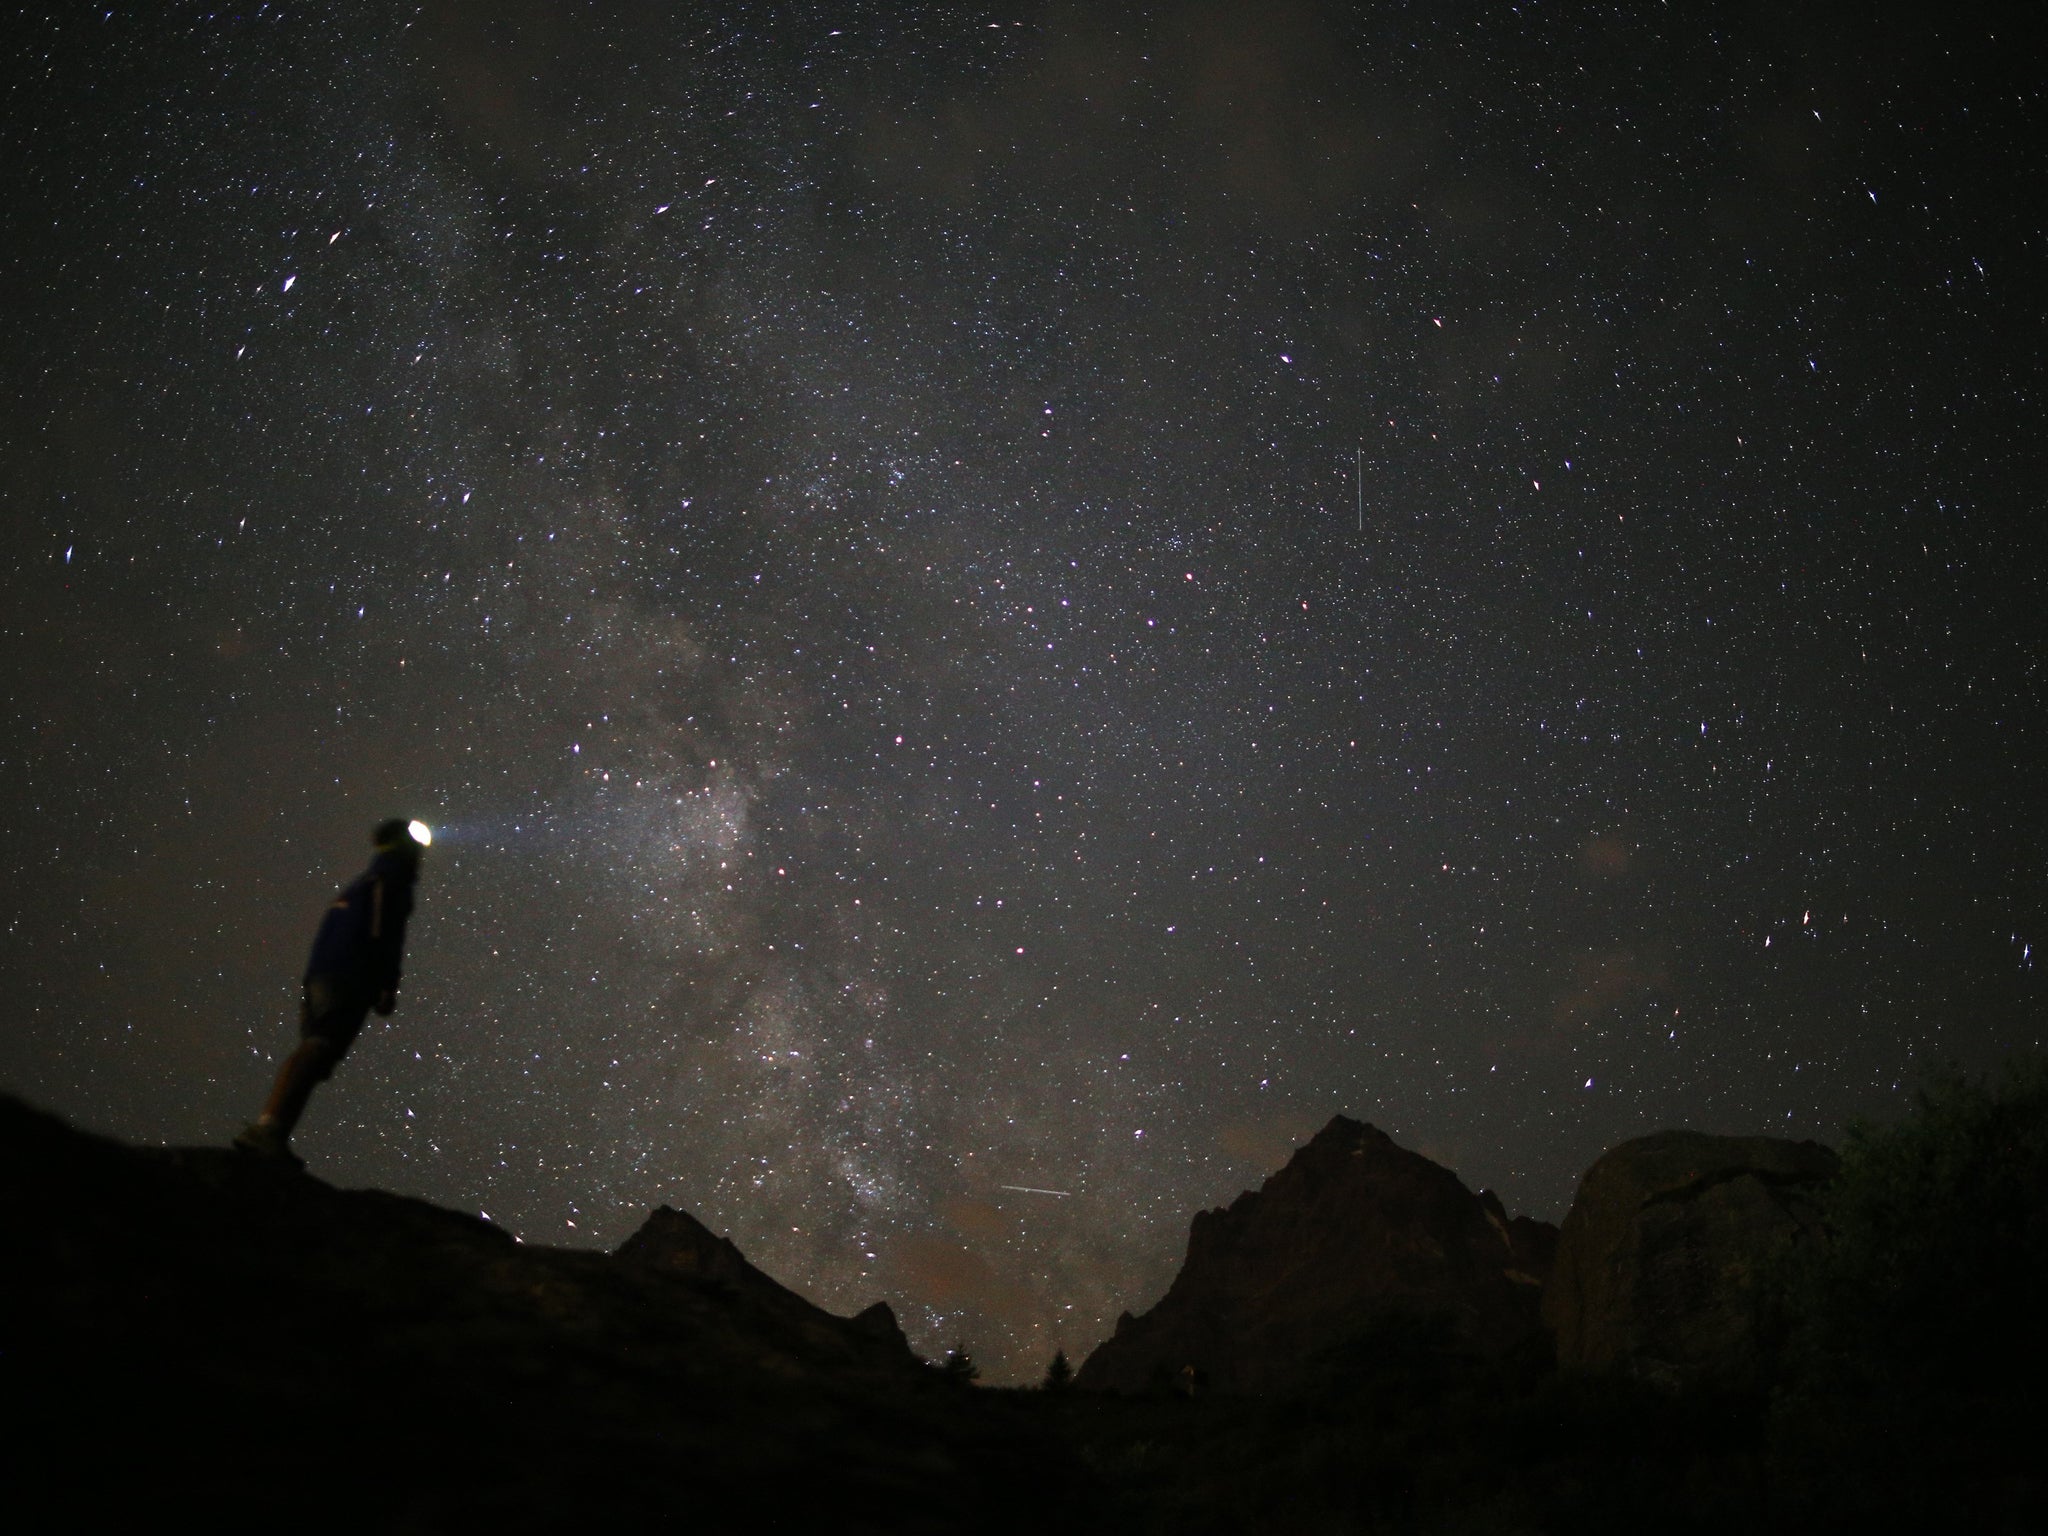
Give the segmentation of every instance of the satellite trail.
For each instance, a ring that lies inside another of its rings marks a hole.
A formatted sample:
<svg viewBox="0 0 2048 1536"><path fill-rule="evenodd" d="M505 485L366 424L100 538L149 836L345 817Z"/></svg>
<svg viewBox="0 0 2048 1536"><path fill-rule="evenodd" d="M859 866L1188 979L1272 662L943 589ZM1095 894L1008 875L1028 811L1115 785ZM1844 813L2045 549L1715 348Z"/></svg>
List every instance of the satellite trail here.
<svg viewBox="0 0 2048 1536"><path fill-rule="evenodd" d="M1069 1198L1073 1192L1024 1186L1004 1185L999 1185L998 1188L1012 1191L1064 1198Z"/></svg>

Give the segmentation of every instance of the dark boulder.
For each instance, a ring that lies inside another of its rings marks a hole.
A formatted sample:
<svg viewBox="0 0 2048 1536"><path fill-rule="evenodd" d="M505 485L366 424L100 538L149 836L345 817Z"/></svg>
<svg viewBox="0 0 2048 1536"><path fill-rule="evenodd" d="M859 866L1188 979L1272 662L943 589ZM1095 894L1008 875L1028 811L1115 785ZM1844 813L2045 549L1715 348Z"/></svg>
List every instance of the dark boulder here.
<svg viewBox="0 0 2048 1536"><path fill-rule="evenodd" d="M1542 1302L1543 1319L1555 1336L1559 1364L1586 1370L1613 1370L1673 1385L1702 1380L1741 1381L1755 1366L1760 1280L1786 1247L1818 1230L1820 1190L1838 1169L1835 1153L1816 1143L1667 1131L1625 1143L1601 1156L1586 1173L1560 1231L1556 1259Z"/></svg>
<svg viewBox="0 0 2048 1536"><path fill-rule="evenodd" d="M1115 1334L1092 1352L1075 1379L1078 1386L1132 1392L1163 1384L1253 1393L1284 1392L1307 1384L1330 1355L1392 1317L1421 1317L1443 1323L1460 1347L1484 1355L1503 1355L1540 1339L1537 1305L1557 1229L1522 1217L1511 1222L1492 1193L1473 1194L1448 1169L1394 1144L1383 1132L1340 1115L1256 1192L1243 1193L1229 1208L1196 1214L1183 1267L1164 1298L1148 1314L1120 1317Z"/></svg>

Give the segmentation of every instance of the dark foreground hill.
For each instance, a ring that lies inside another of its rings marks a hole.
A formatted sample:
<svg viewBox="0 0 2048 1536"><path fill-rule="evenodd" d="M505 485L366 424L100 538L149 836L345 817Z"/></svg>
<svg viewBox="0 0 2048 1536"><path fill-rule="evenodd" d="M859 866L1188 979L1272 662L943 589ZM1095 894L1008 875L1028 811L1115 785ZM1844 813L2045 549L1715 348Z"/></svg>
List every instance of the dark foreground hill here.
<svg viewBox="0 0 2048 1536"><path fill-rule="evenodd" d="M128 1527L500 1533L576 1529L935 1531L1033 1529L1095 1507L1094 1482L1073 1454L1004 1397L950 1384L913 1357L885 1309L837 1319L778 1285L685 1215L660 1211L619 1256L521 1246L486 1222L376 1191L349 1191L223 1150L138 1151L78 1132L13 1100L0 1099L0 1360L8 1527L24 1532Z"/></svg>

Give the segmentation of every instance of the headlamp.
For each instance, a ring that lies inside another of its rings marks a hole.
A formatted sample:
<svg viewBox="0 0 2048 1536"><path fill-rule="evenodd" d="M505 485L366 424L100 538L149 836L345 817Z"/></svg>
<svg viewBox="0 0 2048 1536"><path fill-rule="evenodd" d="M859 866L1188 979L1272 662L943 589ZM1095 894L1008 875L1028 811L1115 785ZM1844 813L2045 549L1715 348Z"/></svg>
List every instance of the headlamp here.
<svg viewBox="0 0 2048 1536"><path fill-rule="evenodd" d="M432 840L431 830L424 822L417 820L411 820L407 827L407 831L413 841L423 848L429 846Z"/></svg>

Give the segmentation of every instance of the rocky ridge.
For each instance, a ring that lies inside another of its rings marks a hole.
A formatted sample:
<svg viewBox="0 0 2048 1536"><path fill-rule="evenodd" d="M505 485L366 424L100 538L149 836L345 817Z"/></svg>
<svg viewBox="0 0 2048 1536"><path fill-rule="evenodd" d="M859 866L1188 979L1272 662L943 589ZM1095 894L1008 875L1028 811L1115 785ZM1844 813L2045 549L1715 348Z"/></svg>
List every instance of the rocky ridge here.
<svg viewBox="0 0 2048 1536"><path fill-rule="evenodd" d="M1759 1282L1788 1247L1813 1238L1834 1155L1814 1144L1665 1132L1617 1147L1590 1169L1561 1231L1520 1217L1372 1128L1339 1116L1258 1190L1194 1219L1186 1262L1165 1297L1088 1357L1073 1392L973 1391L918 1362L885 1306L840 1318L782 1286L687 1212L662 1207L614 1254L521 1246L488 1222L376 1191L351 1191L225 1151L123 1148L0 1096L0 1473L23 1528L101 1529L276 1516L304 1529L522 1532L684 1523L709 1530L981 1531L1464 1528L1486 1511L1608 1510L1610 1528L1635 1528L1704 1488L1734 1530L1769 1504L1755 1379ZM1854 1487L1793 1446L1790 1510L1822 1508Z"/></svg>
<svg viewBox="0 0 2048 1536"><path fill-rule="evenodd" d="M886 1308L837 1318L784 1288L683 1212L658 1211L617 1255L521 1245L488 1222L375 1190L338 1190L314 1177L225 1150L137 1150L80 1131L0 1096L0 1225L9 1247L0 1275L0 1439L6 1446L9 1514L25 1529L174 1528L185 1519L286 1520L295 1529L516 1532L633 1528L686 1515L705 1529L898 1531L1011 1530L1072 1508L1095 1483L1073 1457L1032 1424L1013 1421L1002 1398L949 1385L912 1355Z"/></svg>

